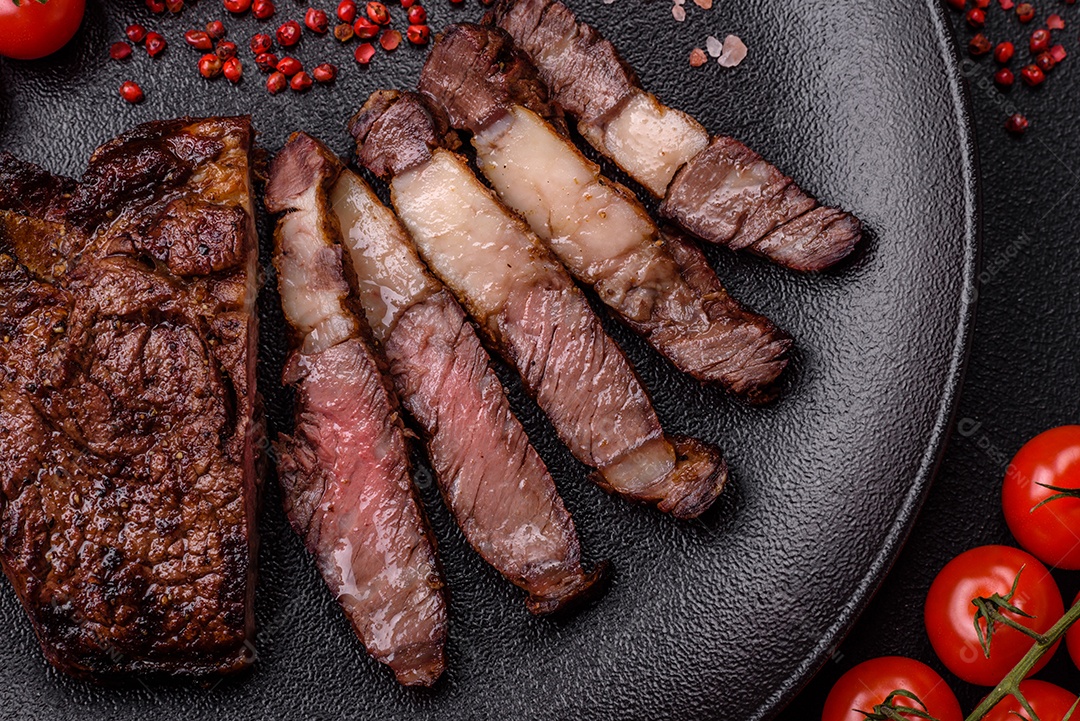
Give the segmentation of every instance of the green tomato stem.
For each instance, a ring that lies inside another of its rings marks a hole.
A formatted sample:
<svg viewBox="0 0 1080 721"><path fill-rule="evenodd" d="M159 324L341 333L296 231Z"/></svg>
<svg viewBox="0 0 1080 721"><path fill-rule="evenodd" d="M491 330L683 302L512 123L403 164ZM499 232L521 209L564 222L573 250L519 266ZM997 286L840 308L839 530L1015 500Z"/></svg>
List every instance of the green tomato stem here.
<svg viewBox="0 0 1080 721"><path fill-rule="evenodd" d="M1017 698L1022 698L1019 689L1019 685L1045 654L1063 637L1070 627L1080 619L1080 601L1066 612L1064 616L1047 631L1041 637L1015 666L964 721L980 721L1002 700L1007 696L1012 695Z"/></svg>

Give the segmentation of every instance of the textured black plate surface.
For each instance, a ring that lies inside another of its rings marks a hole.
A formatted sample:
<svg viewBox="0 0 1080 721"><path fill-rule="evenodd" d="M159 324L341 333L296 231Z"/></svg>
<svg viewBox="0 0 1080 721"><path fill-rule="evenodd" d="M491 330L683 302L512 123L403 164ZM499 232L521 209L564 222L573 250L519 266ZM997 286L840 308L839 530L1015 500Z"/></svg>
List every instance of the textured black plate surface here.
<svg viewBox="0 0 1080 721"><path fill-rule="evenodd" d="M627 0L608 5L578 0L571 5L615 41L652 91L718 130L747 141L823 199L856 212L871 230L868 246L844 268L817 277L797 276L754 259L710 252L730 290L792 333L799 347L780 403L752 409L684 378L620 326L608 324L643 376L669 429L719 442L732 465L734 482L702 521L683 524L609 498L592 486L515 383L510 385L513 400L575 516L589 559L611 558L617 573L603 598L567 619L529 619L517 594L467 548L423 469L417 475L439 542L452 595L448 674L433 691L405 691L364 654L283 517L276 488L269 485L260 558L258 661L253 673L216 683L132 682L109 690L71 681L48 669L10 588L0 590L0 716L21 719L494 719L601 718L760 719L773 715L826 657L888 570L929 484L950 420L968 339L977 251L977 198L972 138L945 26L935 3L726 0L707 13L688 3L688 22L674 23L667 5ZM252 63L240 87L202 81L194 72L198 54L181 44L180 32L223 15L216 0L201 0L177 17L150 18L140 3L91 4L84 30L63 54L39 63L0 62L0 146L60 172L79 173L93 147L137 122L178 115L252 113L266 147L275 151L293 129L306 129L346 152L345 118L377 86L412 87L423 53L407 46L361 70L332 39L306 36L296 54L307 63L334 59L344 70L335 88L269 97ZM275 381L284 351L274 294L264 291L261 383L274 427L289 423L289 399ZM132 19L161 30L172 44L161 58L110 62L106 50ZM751 48L750 58L735 71L687 66L688 49L731 31ZM432 25L480 16L480 7L429 3ZM140 80L149 97L137 108L120 103L115 90L128 77ZM228 23L242 50L259 23L247 18ZM307 6L282 0L271 28Z"/></svg>

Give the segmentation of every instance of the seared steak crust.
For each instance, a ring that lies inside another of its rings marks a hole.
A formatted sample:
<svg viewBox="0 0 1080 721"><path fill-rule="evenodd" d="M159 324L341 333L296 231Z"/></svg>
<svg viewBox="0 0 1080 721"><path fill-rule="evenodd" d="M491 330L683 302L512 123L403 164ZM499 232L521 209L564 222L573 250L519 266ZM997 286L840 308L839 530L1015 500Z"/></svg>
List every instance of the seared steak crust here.
<svg viewBox="0 0 1080 721"><path fill-rule="evenodd" d="M752 397L765 395L787 363L786 353L791 341L765 318L748 312L726 294L720 282L701 254L687 251L677 256L664 243L659 229L630 190L601 176L599 168L585 158L564 134L536 116L551 108L536 70L502 29L461 23L448 28L437 40L422 71L418 87L446 109L452 126L472 132L479 167L504 202L518 212L580 282L593 286L600 298L626 322L682 370L703 381L719 382L739 394ZM696 286L688 281L690 276L705 276ZM679 258L684 258L695 267L684 267Z"/></svg>
<svg viewBox="0 0 1080 721"><path fill-rule="evenodd" d="M335 159L313 147L314 141L301 135L275 157L265 198L269 211L283 214L278 221L274 257L285 314L294 334L292 351L283 380L299 388L295 431L278 439L280 477L289 521L315 557L321 574L371 655L392 669L401 684L431 686L443 672L447 621L442 581L431 536L412 485L405 436L395 397L384 379L361 318L350 307L340 230L328 198L342 167Z"/></svg>
<svg viewBox="0 0 1080 721"><path fill-rule="evenodd" d="M424 260L477 319L494 346L513 364L564 442L581 462L598 469L604 486L628 498L657 505L680 516L698 515L717 497L727 479L726 467L717 449L703 445L693 461L679 455L676 440L665 436L647 393L622 352L606 333L583 295L566 272L521 221L501 205L470 171L463 159L444 148L434 148L428 160L392 177L392 195L400 217L409 229ZM388 167L380 159L395 154L393 148L383 146L398 137L381 131L378 118L373 123L352 125L360 157L372 160L369 169ZM385 93L377 98L388 116L397 104L411 106L405 113L412 117L429 117L433 126L438 112L416 93L400 93L387 105ZM374 101L369 101L359 115L370 113Z"/></svg>
<svg viewBox="0 0 1080 721"><path fill-rule="evenodd" d="M818 271L833 265L851 252L862 235L861 223L849 213L819 206L818 201L797 186L794 181L737 140L719 135L707 143L705 130L689 117L665 107L643 91L612 45L590 26L580 22L560 0L501 0L486 21L502 26L535 62L555 101L576 118L582 135L601 152L610 157L658 197L664 198L660 213L706 241L756 252L782 265L801 271Z"/></svg>
<svg viewBox="0 0 1080 721"><path fill-rule="evenodd" d="M253 618L257 437L254 367L257 328L253 309L256 246L251 215L248 159L253 135L247 118L153 122L132 134L172 163L157 164L158 173L138 171L141 192L111 195L108 203L94 197L101 173L126 184L123 166L100 152L92 158L85 185L36 175L41 194L30 194L34 213L67 221L66 225L0 212L0 457L0 561L32 620L47 658L58 668L77 675L106 675L136 671L200 674L236 670L249 663ZM150 235L165 220L192 228L187 250L162 235L156 245L165 256L214 255L223 243L233 250L214 266L178 267L144 251ZM216 150L193 161L178 158L169 148L211 144ZM178 178L164 169L188 162L187 173ZM111 142L113 159L123 155L126 140ZM75 199L98 212L74 214ZM221 213L233 219L223 226L214 221ZM210 213L186 209L181 200Z"/></svg>

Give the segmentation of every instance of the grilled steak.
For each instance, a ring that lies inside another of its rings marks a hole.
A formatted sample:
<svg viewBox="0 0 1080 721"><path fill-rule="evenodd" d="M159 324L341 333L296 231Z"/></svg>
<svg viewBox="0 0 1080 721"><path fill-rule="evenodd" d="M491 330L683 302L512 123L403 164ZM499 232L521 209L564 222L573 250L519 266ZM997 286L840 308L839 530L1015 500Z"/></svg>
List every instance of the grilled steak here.
<svg viewBox="0 0 1080 721"><path fill-rule="evenodd" d="M276 229L274 258L284 312L293 334L293 351L287 363L284 380L298 388L295 432L278 441L279 470L288 518L315 558L320 572L370 654L393 670L400 684L432 686L445 669L446 606L433 542L412 486L404 431L394 397L386 386L366 336L365 322L350 309L339 225L328 200L341 168L325 154L305 151L304 142L293 142L274 159L265 199L269 211L282 214Z"/></svg>
<svg viewBox="0 0 1080 721"><path fill-rule="evenodd" d="M511 410L502 387L489 365L490 359L454 297L427 270L398 220L358 175L344 169L334 189L331 200L341 226L361 302L375 336L382 342L395 388L406 409L420 425L442 495L471 546L502 575L528 593L527 608L537 614L553 612L590 590L600 574L585 574L581 567L578 536L548 471ZM299 152L320 152L337 162L326 148L304 135L292 140Z"/></svg>
<svg viewBox="0 0 1080 721"><path fill-rule="evenodd" d="M0 157L0 460L0 560L34 626L46 657L61 670L83 677L134 672L201 674L238 670L251 660L260 424L257 412L254 366L257 335L255 309L257 245L252 217L249 157L253 133L247 118L162 121L142 126L99 148L80 182L59 178L7 156Z"/></svg>
<svg viewBox="0 0 1080 721"><path fill-rule="evenodd" d="M542 118L557 117L532 64L502 29L472 25L453 25L439 36L423 69L418 87L446 109L451 126L471 132L479 167L505 204L517 211L578 280L595 288L599 297L680 369L703 381L718 382L742 395L763 396L784 368L790 341L763 317L749 313L727 296L715 275L702 293L686 282L685 273L663 242L660 231L630 190L601 176L599 167L584 157L567 137ZM725 295L726 303L709 302L716 292ZM701 272L712 273L707 263Z"/></svg>
<svg viewBox="0 0 1080 721"><path fill-rule="evenodd" d="M737 140L721 136L710 138L705 128L687 114L667 107L645 91L613 46L592 27L579 21L560 0L501 0L489 21L507 30L521 48L532 57L556 102L577 119L579 132L599 151L606 155L656 196L664 199L660 213L706 241L755 252L796 270L813 271L831 266L850 253L861 236L861 223L848 213L825 207L798 187L794 181Z"/></svg>
<svg viewBox="0 0 1080 721"><path fill-rule="evenodd" d="M446 122L415 93L380 92L372 96L350 125L362 163L391 181L394 204L428 266L453 290L509 362L516 366L528 389L552 421L561 438L579 460L597 469L596 479L604 487L629 498L653 504L682 518L701 514L719 494L726 478L726 468L716 449L690 439L672 439L665 436L648 396L620 349L604 331L580 290L537 238L482 185L462 159L441 145L446 136Z"/></svg>

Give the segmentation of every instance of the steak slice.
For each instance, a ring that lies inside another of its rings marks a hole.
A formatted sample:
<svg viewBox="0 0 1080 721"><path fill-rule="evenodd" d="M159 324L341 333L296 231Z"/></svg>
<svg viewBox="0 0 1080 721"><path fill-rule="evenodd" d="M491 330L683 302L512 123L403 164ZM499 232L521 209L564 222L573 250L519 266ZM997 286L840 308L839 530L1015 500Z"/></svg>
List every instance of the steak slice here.
<svg viewBox="0 0 1080 721"><path fill-rule="evenodd" d="M688 115L668 107L644 91L613 45L588 24L578 22L573 12L558 0L501 0L486 21L501 26L535 62L555 101L576 118L582 136L663 202L659 212L703 240L737 249L748 249L784 266L803 271L817 271L831 266L850 253L862 235L861 224L853 215L822 206L787 176L737 140L721 136L710 138L705 128Z"/></svg>
<svg viewBox="0 0 1080 721"><path fill-rule="evenodd" d="M535 236L482 185L463 159L442 146L446 121L416 93L381 92L373 95L351 124L360 160L390 180L395 207L428 265L455 293L507 360L512 363L575 457L597 470L596 481L607 489L631 499L652 504L679 517L694 517L709 507L725 484L727 468L716 449L689 439L673 439L665 435L647 393L620 349L605 332L579 288Z"/></svg>
<svg viewBox="0 0 1080 721"><path fill-rule="evenodd" d="M390 667L401 684L431 686L443 672L447 619L442 577L437 564L434 544L413 489L404 430L394 396L385 383L366 335L368 329L349 306L340 230L328 198L341 168L327 153L303 152L303 142L293 142L275 158L265 199L269 211L282 214L277 223L274 259L285 316L293 333L293 350L286 367L284 381L298 388L295 431L278 440L279 471L288 518L316 560L320 572L372 657Z"/></svg>
<svg viewBox="0 0 1080 721"><path fill-rule="evenodd" d="M424 266L401 223L358 175L344 168L333 190L332 203L341 226L360 299L374 334L382 342L394 386L406 409L421 427L440 491L470 545L507 579L527 592L526 607L534 614L552 613L591 591L603 567L587 575L581 567L579 542L574 524L545 465L512 412L503 389L474 330L456 300ZM283 152L321 153L338 163L328 149L305 135L298 135Z"/></svg>
<svg viewBox="0 0 1080 721"><path fill-rule="evenodd" d="M33 624L46 657L60 670L76 675L102 677L138 671L196 675L239 670L252 660L259 439L254 366L258 332L255 311L257 245L252 214L250 157L253 132L246 117L150 122L95 151L83 180L75 184L7 156L0 157L0 207L0 488L0 560ZM153 152L159 162L139 169L131 158ZM119 186L133 188L131 177L138 176L137 192L114 192ZM75 213L75 200L97 211ZM109 193L99 178L109 178Z"/></svg>
<svg viewBox="0 0 1080 721"><path fill-rule="evenodd" d="M686 281L686 271L666 246L659 229L630 190L602 176L599 167L585 158L565 135L543 118L557 115L548 101L534 66L501 28L464 24L451 26L437 38L422 72L418 87L446 109L451 125L471 132L479 167L503 202L522 216L536 234L579 281L593 287L602 301L683 371L703 381L719 383L746 397L769 397L771 387L787 363L786 353L791 341L766 318L748 312L731 299L707 264L695 271L713 275L702 293ZM710 302L717 292L724 295L726 303Z"/></svg>

